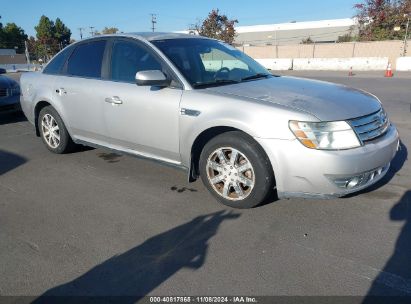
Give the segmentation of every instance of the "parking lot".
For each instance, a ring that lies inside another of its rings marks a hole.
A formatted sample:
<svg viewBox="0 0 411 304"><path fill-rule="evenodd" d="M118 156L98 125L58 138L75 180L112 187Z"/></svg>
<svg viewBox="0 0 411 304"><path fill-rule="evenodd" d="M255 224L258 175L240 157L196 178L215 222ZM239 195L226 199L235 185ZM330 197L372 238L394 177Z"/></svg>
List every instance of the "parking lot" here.
<svg viewBox="0 0 411 304"><path fill-rule="evenodd" d="M230 209L218 204L199 181L189 185L185 172L144 160L115 154L106 150L82 148L72 154L56 155L49 152L22 115L0 114L0 295L128 295L132 296L155 295L411 295L411 170L407 150L411 145L411 74L405 74L386 79L381 72L358 73L353 78L342 72L284 72L288 74L342 83L369 91L380 98L391 120L399 129L402 144L389 172L382 182L366 192L337 200L280 200L249 210Z"/></svg>

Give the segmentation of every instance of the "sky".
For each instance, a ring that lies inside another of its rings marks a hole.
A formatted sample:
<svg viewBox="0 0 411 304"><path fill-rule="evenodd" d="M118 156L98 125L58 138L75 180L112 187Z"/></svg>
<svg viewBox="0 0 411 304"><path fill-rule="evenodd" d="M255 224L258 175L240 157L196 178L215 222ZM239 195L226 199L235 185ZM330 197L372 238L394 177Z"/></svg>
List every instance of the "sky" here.
<svg viewBox="0 0 411 304"><path fill-rule="evenodd" d="M183 30L205 18L212 9L219 9L231 19L236 19L240 22L236 25L251 25L280 23L292 21L308 21L328 19L347 18L354 16L353 5L361 0L253 0L222 0L218 1L212 0L146 0L142 1L132 0L99 1L95 0L0 0L0 14L2 23L13 22L24 29L26 34L34 36L35 32L34 28L43 14L54 20L58 17L72 30L72 38L79 39L79 27L86 28L85 37L89 36L90 26L100 31L105 27L116 27L123 32L138 32L151 30L151 13L157 14L156 31L172 31Z"/></svg>

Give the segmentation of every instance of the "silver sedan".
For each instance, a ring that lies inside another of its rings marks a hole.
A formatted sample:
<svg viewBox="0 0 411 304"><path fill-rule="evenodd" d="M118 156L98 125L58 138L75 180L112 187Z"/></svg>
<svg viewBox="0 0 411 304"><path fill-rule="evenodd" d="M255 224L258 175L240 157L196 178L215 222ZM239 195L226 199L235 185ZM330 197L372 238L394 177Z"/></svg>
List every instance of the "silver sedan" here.
<svg viewBox="0 0 411 304"><path fill-rule="evenodd" d="M156 33L140 33L102 36L80 41L69 46L55 56L40 73L25 73L21 79L22 94L21 102L25 115L35 125L36 131L50 151L57 153L67 152L79 144L105 148L141 157L152 159L186 169L191 182L201 177L208 190L223 204L238 208L249 208L264 202L275 190L279 197L339 197L366 188L380 180L386 173L399 145L399 137L396 129L390 122L378 98L366 92L331 83L288 77L277 77L239 50L220 41L191 35Z"/></svg>

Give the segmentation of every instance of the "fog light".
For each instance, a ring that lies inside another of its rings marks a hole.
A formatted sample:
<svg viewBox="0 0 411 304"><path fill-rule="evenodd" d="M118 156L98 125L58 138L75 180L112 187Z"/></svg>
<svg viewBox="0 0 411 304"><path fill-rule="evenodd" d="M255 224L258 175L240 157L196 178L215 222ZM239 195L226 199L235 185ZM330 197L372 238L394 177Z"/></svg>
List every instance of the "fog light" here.
<svg viewBox="0 0 411 304"><path fill-rule="evenodd" d="M360 178L359 177L355 177L353 178L347 183L346 188L350 189L355 187L359 184L360 180Z"/></svg>
<svg viewBox="0 0 411 304"><path fill-rule="evenodd" d="M340 176L326 175L336 186L342 189L352 189L361 187L366 185L387 172L389 168L389 164L385 165L387 166L377 168L363 173L352 176L344 176L346 177Z"/></svg>

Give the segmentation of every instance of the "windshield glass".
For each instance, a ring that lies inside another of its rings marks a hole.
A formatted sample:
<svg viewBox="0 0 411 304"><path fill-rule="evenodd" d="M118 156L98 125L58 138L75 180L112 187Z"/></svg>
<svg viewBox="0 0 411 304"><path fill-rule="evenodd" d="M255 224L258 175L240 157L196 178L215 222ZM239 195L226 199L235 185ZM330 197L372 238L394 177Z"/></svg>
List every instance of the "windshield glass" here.
<svg viewBox="0 0 411 304"><path fill-rule="evenodd" d="M184 38L182 39L169 39L152 41L152 43L162 51L174 64L190 83L195 88L202 88L219 85L223 85L264 78L271 77L270 73L258 63L240 51L228 44L214 40L198 38Z"/></svg>

